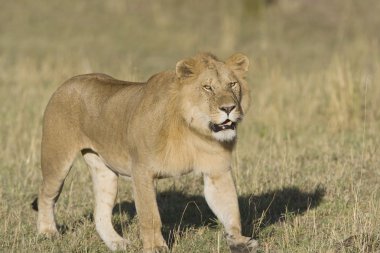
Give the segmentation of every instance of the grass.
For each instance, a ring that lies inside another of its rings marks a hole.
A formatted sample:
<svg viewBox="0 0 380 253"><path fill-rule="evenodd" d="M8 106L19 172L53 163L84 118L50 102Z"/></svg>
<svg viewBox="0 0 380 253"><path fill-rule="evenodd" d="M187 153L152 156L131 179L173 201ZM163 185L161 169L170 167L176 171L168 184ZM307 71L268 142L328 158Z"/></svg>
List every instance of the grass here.
<svg viewBox="0 0 380 253"><path fill-rule="evenodd" d="M41 178L39 156L42 114L49 98L58 85L73 75L91 72L103 72L121 79L145 80L155 73L173 67L176 62L199 51L210 51L224 59L237 50L246 53L252 61L249 79L252 88L253 106L239 130L239 142L234 155L234 173L238 191L244 234L259 239L261 252L378 252L380 248L379 134L380 130L380 69L379 48L380 4L376 0L354 1L301 0L289 1L198 1L178 2L173 0L161 1L93 1L87 4L76 1L58 2L54 1L30 2L22 0L4 2L0 11L0 179L0 252L108 252L97 234L92 220L93 202L89 172L79 156L67 180L57 207L57 217L64 235L51 241L36 236L36 214L29 206L37 193ZM174 252L228 252L221 226L208 208L202 196L202 181L199 175L192 175L159 181L157 185L159 206L164 226L163 231ZM127 252L138 252L141 247L130 183L120 180L118 203L114 209L114 224L118 231L131 241Z"/></svg>

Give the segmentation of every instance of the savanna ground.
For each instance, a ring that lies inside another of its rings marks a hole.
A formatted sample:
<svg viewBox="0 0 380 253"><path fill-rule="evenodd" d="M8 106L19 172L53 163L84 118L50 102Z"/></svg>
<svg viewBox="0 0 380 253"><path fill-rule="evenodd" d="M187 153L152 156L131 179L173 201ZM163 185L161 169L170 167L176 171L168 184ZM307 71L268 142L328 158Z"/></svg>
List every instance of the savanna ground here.
<svg viewBox="0 0 380 253"><path fill-rule="evenodd" d="M380 169L380 82L380 3L376 0L354 1L325 0L231 1L120 1L19 1L2 1L0 13L0 252L107 252L107 248L97 235L92 219L93 201L91 182L88 170L79 156L68 178L57 206L57 219L63 235L53 241L36 236L36 212L29 206L37 193L41 180L39 159L42 115L49 98L58 85L73 75L91 72L104 72L121 79L145 81L154 73L174 67L176 62L199 51L210 51L224 59L237 50L246 53L252 61L248 79L252 88L253 106L239 130L239 137L233 169L239 194L244 233L259 240L261 252L380 252L380 246ZM157 184L159 206L164 224L163 231L173 252L228 252L221 227L208 208L202 196L202 181L200 175L189 175L181 178L161 180ZM132 242L127 252L138 252L141 248L130 182L120 180L119 193L114 212L114 224L118 231Z"/></svg>

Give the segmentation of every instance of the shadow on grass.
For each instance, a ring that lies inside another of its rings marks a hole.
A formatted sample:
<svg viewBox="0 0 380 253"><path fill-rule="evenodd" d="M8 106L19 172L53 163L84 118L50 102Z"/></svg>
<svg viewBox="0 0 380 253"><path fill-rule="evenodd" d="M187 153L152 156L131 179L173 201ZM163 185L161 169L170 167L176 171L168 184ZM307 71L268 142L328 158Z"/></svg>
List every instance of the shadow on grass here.
<svg viewBox="0 0 380 253"><path fill-rule="evenodd" d="M247 236L251 236L258 233L262 229L274 223L284 220L287 215L299 215L310 209L317 207L321 202L325 194L325 189L319 186L310 192L305 192L296 187L287 187L275 190L258 195L247 194L239 197L239 205L241 214L243 234ZM189 228L195 228L205 226L213 227L217 225L216 218L208 206L203 196L199 195L189 195L183 192L171 191L167 191L158 193L157 198L163 225L163 235L170 246L174 241L173 234L173 230L180 235ZM136 214L134 202L123 202L116 205L113 210L113 214L126 213L132 219ZM121 232L121 224L116 224L115 228Z"/></svg>
<svg viewBox="0 0 380 253"><path fill-rule="evenodd" d="M263 193L259 195L247 194L239 197L239 206L241 215L243 235L248 236L255 236L264 228L274 223L279 222L290 216L299 215L310 209L317 207L321 202L325 194L325 189L321 186L317 186L312 192L305 192L296 187L287 187ZM203 196L199 195L190 195L183 192L173 191L165 191L157 194L157 199L163 225L163 234L170 247L174 242L173 233L181 235L189 228L197 228L205 226L213 227L217 226L216 218L208 206ZM113 209L113 214L126 214L130 217L129 222L136 216L136 211L134 202L125 201L115 205ZM66 225L60 225L59 230L62 234L74 230L88 221L93 221L93 215L89 213L73 223L70 228ZM115 229L121 234L122 228L122 224L116 222ZM37 198L32 204L33 209L37 210Z"/></svg>

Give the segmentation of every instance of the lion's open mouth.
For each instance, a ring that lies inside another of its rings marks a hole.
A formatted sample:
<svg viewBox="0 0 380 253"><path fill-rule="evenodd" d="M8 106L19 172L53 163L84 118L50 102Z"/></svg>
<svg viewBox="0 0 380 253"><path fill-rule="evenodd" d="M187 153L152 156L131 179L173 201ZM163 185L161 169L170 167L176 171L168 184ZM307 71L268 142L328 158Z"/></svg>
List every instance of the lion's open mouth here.
<svg viewBox="0 0 380 253"><path fill-rule="evenodd" d="M214 132L218 132L220 131L229 129L234 130L236 127L236 122L232 122L232 121L228 119L223 122L224 123L218 124L217 124L210 122L209 125L210 129Z"/></svg>

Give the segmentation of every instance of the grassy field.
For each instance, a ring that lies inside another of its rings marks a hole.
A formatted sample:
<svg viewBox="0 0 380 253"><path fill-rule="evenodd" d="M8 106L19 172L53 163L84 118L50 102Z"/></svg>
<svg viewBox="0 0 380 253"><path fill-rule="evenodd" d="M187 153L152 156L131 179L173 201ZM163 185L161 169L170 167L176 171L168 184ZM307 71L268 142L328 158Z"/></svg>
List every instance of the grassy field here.
<svg viewBox="0 0 380 253"><path fill-rule="evenodd" d="M152 74L174 67L177 61L201 51L209 51L224 59L236 51L247 53L252 63L248 78L252 89L253 106L239 130L239 141L234 158L234 173L239 194L244 233L259 240L261 252L380 252L380 31L380 2L375 0L315 0L173 1L124 1L120 0L106 1L30 1L2 1L0 13L0 252L108 252L97 234L92 220L93 202L91 181L87 168L79 156L67 180L57 207L57 221L61 224L62 236L53 240L43 239L36 235L36 213L29 206L36 196L41 181L40 160L41 121L44 109L50 96L60 83L74 75L91 72L103 72L121 79L146 81ZM222 228L206 205L202 195L202 179L195 174L179 178L159 181L157 185L159 206L164 226L163 231L173 252L228 252ZM139 252L141 245L138 238L137 220L130 183L120 180L117 204L114 209L114 224L118 231L132 242L127 252Z"/></svg>

